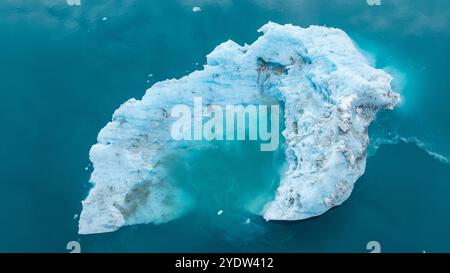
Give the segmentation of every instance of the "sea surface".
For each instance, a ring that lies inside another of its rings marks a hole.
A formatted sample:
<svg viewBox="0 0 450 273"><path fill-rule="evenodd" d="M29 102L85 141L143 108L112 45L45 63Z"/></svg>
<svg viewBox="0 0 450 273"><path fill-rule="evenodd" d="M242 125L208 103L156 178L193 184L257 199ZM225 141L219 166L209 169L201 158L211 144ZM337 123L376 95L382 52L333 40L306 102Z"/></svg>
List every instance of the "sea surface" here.
<svg viewBox="0 0 450 273"><path fill-rule="evenodd" d="M381 5L369 5L366 0L288 0L282 1L258 0L226 0L218 1L170 0L160 1L138 0L109 1L81 0L81 5L70 6L63 0L1 0L0 5L0 188L0 252L70 252L65 248L69 241L78 241L83 252L368 252L367 242L378 241L382 252L450 252L450 88L450 2L446 0L381 0ZM291 222L267 222L242 208L253 209L263 203L277 185L282 158L279 152L261 154L256 143L220 144L201 152L183 155L173 162L173 179L185 180L188 188L202 197L200 207L169 223L129 226L109 234L81 235L77 233L81 201L88 195L91 167L88 155L100 129L109 121L115 109L130 98L141 98L148 87L161 80L179 77L203 67L206 55L219 44L230 39L240 44L251 43L258 37L257 29L268 21L302 26L321 25L341 28L349 34L376 67L385 69L394 76L393 86L402 96L402 103L395 111L381 112L370 128L371 145L365 174L358 181L351 197L341 206L313 219ZM201 12L192 12L195 6L201 7Z"/></svg>

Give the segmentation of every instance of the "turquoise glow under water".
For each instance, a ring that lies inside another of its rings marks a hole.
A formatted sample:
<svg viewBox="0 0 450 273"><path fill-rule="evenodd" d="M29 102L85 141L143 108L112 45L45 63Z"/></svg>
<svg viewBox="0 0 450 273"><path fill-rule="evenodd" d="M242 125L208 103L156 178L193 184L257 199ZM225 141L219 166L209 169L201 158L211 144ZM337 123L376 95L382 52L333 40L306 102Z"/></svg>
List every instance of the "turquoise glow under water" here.
<svg viewBox="0 0 450 273"><path fill-rule="evenodd" d="M342 205L317 218L294 222L268 222L242 209L256 210L273 192L283 156L278 153L260 153L258 144L242 142L231 146L219 143L204 151L179 156L173 164L175 181L182 181L188 191L199 196L203 208L190 211L175 221L159 225L142 225L126 227L114 233L83 236L77 234L77 220L73 216L81 211L81 201L87 195L90 172L88 153L100 129L109 121L114 110L130 97L140 98L148 87L158 81L181 76L202 67L206 55L219 43L231 39L241 44L253 42L258 36L255 30L268 21L306 26L313 24L338 27L346 31L371 58L376 66L392 71L403 98L403 104L394 111L382 113L370 129L372 144L380 140L414 137L421 141L426 149L446 157L450 156L450 100L448 71L450 40L450 3L445 0L436 1L414 0L382 1L382 6L368 6L365 0L305 1L267 1L237 0L223 1L219 4L209 1L82 1L82 6L68 6L64 0L20 1L7 0L0 3L0 97L2 104L0 147L1 177L0 208L3 221L0 230L0 251L43 251L66 252L66 243L78 239L84 252L137 251L164 252L187 251L366 252L367 241L379 241L383 251L431 252L450 251L450 204L450 166L436 159L413 143L382 146L368 158L366 174L358 181L350 199ZM202 12L192 13L192 6L202 6Z"/></svg>

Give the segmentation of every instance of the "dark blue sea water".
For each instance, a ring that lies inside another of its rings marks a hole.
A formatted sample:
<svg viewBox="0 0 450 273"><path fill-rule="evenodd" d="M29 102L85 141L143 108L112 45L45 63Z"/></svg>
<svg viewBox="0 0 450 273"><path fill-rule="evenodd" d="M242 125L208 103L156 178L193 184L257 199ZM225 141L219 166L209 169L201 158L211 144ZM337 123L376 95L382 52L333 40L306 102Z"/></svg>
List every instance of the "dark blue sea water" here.
<svg viewBox="0 0 450 273"><path fill-rule="evenodd" d="M257 251L293 252L368 252L366 246L369 241L379 241L383 252L450 252L450 165L444 162L450 155L450 81L448 65L450 61L450 2L446 0L381 0L381 6L369 6L365 0L287 0L283 1L229 0L220 1L182 0L151 1L147 0L82 1L81 6L69 6L62 0L3 0L0 4L0 97L1 104L0 175L0 252L67 252L66 245L68 241L79 241L83 252ZM201 67L207 54L219 43L231 39L241 44L253 42L258 36L257 29L269 20L279 23L290 23L305 27L314 24L341 28L351 36L377 67L386 69L394 75L396 90L402 94L403 104L394 111L381 113L370 129L372 147L365 174L358 182L350 199L342 205L317 218L295 222L266 222L259 217L234 213L238 192L263 192L277 177L278 155L260 154L254 146L234 147L239 155L235 160L232 148L218 147L203 153L191 155L194 163L174 174L174 178L189 173L188 179L200 195L212 191L212 185L225 193L204 198L212 205L201 210L193 211L168 224L125 227L114 233L83 236L77 234L78 219L73 217L81 211L81 202L88 193L90 171L88 153L100 129L109 121L114 110L129 98L141 98L147 88L158 81L182 76ZM408 138L410 142L376 146L386 142L397 142L398 138ZM200 6L203 11L194 13L192 6ZM219 209L225 210L221 217L216 217Z"/></svg>

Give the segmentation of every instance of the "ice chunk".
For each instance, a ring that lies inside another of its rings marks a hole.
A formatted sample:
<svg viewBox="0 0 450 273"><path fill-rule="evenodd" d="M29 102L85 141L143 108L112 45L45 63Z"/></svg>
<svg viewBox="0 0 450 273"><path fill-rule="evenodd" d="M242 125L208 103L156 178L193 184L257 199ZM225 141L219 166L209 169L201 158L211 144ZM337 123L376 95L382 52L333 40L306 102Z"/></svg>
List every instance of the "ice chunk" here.
<svg viewBox="0 0 450 273"><path fill-rule="evenodd" d="M66 0L66 3L71 6L75 5L79 5L77 6L81 5L81 0Z"/></svg>
<svg viewBox="0 0 450 273"><path fill-rule="evenodd" d="M373 68L355 46L353 42L341 29L317 26L303 28L291 25L281 25L269 22L259 30L262 34L253 44L241 46L232 41L228 41L218 46L207 57L207 63L202 71L196 71L178 80L168 80L154 84L141 100L132 99L123 104L114 114L111 121L99 132L98 143L91 148L90 157L94 169L90 181L94 186L84 202L79 222L79 233L84 234L114 231L124 225L143 223L162 223L179 217L194 207L189 195L169 182L164 166L170 158L166 155L186 148L186 143L171 140L169 127L173 120L166 113L175 104L193 105L193 97L200 96L210 104L220 105L257 103L269 97L278 99L284 106L284 114L287 169L283 175L274 199L265 206L263 217L267 220L298 220L320 215L332 207L339 205L348 198L357 179L364 173L368 140L368 127L379 109L392 109L400 100L399 95L391 90L391 76L381 70Z"/></svg>

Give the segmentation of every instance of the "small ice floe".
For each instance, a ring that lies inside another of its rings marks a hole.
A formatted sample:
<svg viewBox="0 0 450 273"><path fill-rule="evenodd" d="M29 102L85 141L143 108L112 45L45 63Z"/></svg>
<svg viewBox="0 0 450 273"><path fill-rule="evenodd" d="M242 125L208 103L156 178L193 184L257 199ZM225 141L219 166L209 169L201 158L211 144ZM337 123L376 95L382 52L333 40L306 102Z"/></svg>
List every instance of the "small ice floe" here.
<svg viewBox="0 0 450 273"><path fill-rule="evenodd" d="M73 219L77 219L78 218L78 214L74 214Z"/></svg>
<svg viewBox="0 0 450 273"><path fill-rule="evenodd" d="M66 3L70 6L75 6L73 5L80 6L81 4L81 0L66 0Z"/></svg>
<svg viewBox="0 0 450 273"><path fill-rule="evenodd" d="M223 214L223 210L219 210L217 213L218 217L219 216Z"/></svg>
<svg viewBox="0 0 450 273"><path fill-rule="evenodd" d="M192 10L194 12L200 12L203 10L199 7L193 7Z"/></svg>
<svg viewBox="0 0 450 273"><path fill-rule="evenodd" d="M153 74L149 74L148 76L149 78L153 77Z"/></svg>
<svg viewBox="0 0 450 273"><path fill-rule="evenodd" d="M86 166L85 169L85 171L88 171L89 167L90 166Z"/></svg>
<svg viewBox="0 0 450 273"><path fill-rule="evenodd" d="M245 224L250 224L251 223L251 219L249 218L247 218L245 222Z"/></svg>
<svg viewBox="0 0 450 273"><path fill-rule="evenodd" d="M102 20L103 21L105 21L109 19L107 17L103 17Z"/></svg>

